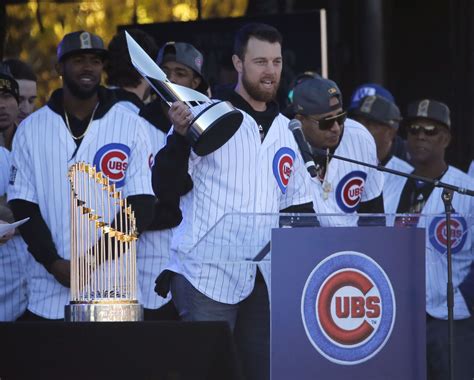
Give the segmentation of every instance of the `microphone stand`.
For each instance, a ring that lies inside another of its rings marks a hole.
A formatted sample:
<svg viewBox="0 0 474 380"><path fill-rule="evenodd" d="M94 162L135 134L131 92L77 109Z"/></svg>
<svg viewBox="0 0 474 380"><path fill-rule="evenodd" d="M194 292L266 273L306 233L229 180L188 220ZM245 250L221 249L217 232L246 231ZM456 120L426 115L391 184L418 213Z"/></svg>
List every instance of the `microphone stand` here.
<svg viewBox="0 0 474 380"><path fill-rule="evenodd" d="M465 195L474 196L474 190L466 189L436 180L387 168L381 165L375 165L344 157L333 154L321 149L312 148L313 157L320 156L328 157L376 169L376 170L428 183L443 189L442 198L445 209L447 236L447 289L446 293L447 297L448 325L448 345L449 349L448 356L449 380L454 380L454 293L452 279L452 254L451 249L452 245L451 238L451 215L453 211L452 204L453 193L456 192Z"/></svg>

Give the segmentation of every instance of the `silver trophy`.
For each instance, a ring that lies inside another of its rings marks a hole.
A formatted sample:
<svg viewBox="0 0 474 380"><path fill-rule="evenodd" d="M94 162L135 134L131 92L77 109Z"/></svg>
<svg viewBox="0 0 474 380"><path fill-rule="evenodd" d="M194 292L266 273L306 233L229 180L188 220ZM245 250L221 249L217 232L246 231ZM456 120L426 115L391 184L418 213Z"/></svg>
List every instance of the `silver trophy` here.
<svg viewBox="0 0 474 380"><path fill-rule="evenodd" d="M235 133L241 124L243 119L243 114L227 102L221 101L211 101L208 97L201 93L183 86L171 83L167 78L165 73L159 67L130 35L125 31L131 61L136 70L141 74L164 101L169 105L176 101L181 101L185 103L189 106L194 117L191 123L186 137L196 154L202 156L209 154L223 146Z"/></svg>

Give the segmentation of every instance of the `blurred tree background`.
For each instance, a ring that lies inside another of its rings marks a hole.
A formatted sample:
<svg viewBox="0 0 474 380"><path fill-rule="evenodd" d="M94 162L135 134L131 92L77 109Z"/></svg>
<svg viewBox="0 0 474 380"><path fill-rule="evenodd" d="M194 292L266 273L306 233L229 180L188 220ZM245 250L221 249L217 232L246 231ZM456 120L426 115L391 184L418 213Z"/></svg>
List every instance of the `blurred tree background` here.
<svg viewBox="0 0 474 380"><path fill-rule="evenodd" d="M52 90L60 86L60 81L55 69L56 59L56 48L59 42L65 34L78 30L86 30L101 36L107 46L119 25L180 21L191 21L199 19L227 17L239 17L245 14L248 4L248 0L91 0L65 0L47 1L37 0L35 1L10 1L4 8L6 12L4 32L6 36L3 54L3 58L19 58L32 65L38 77L38 106L44 104Z"/></svg>

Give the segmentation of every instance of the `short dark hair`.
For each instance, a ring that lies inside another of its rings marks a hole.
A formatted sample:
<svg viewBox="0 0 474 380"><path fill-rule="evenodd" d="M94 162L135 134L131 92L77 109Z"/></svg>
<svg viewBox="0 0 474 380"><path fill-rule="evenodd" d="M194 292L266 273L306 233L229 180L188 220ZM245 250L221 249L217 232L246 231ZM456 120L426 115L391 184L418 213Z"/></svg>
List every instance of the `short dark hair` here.
<svg viewBox="0 0 474 380"><path fill-rule="evenodd" d="M259 40L264 41L271 43L277 43L282 44L282 36L280 32L274 27L263 23L248 23L241 27L237 32L235 36L234 43L234 47L233 52L241 59L243 59L248 42L251 37L253 37Z"/></svg>
<svg viewBox="0 0 474 380"><path fill-rule="evenodd" d="M8 66L13 77L17 80L30 80L36 82L37 80L36 74L34 73L33 69L30 65L23 61L19 59L15 59L11 58L13 59L8 59L3 61L4 64Z"/></svg>
<svg viewBox="0 0 474 380"><path fill-rule="evenodd" d="M113 37L108 46L109 56L104 68L107 75L106 83L110 86L125 87L134 87L139 85L141 78L141 76L132 65L127 46L125 31L121 31ZM152 37L144 31L137 29L126 30L134 39L150 56L154 61L158 52L158 46Z"/></svg>

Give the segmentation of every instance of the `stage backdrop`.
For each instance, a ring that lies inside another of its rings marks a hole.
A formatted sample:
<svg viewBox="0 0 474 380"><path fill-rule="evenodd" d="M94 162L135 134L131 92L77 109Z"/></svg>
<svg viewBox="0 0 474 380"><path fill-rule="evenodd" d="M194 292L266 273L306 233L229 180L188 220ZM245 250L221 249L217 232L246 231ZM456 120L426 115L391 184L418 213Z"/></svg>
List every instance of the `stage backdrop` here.
<svg viewBox="0 0 474 380"><path fill-rule="evenodd" d="M283 52L284 66L278 99L284 107L288 87L295 75L307 70L321 71L320 14L319 10L306 13L285 14L254 18L233 18L215 19L191 22L176 22L120 26L119 30L134 28L141 29L150 34L156 41L160 47L167 41L188 42L192 44L204 54L204 73L212 86L219 84L230 84L235 78L235 71L231 61L234 34L237 29L245 23L252 22L264 22L277 28L283 34Z"/></svg>

